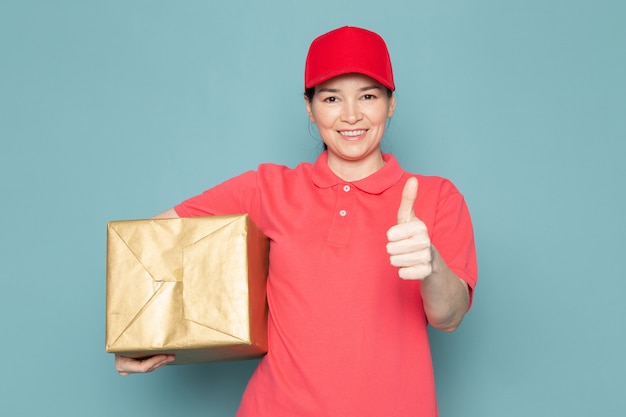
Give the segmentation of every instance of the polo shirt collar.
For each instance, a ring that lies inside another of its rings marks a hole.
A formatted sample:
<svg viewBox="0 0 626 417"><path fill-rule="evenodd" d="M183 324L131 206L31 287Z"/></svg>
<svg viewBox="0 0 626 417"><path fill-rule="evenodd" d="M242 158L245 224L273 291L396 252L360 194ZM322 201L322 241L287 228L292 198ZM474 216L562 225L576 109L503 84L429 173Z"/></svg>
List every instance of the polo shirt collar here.
<svg viewBox="0 0 626 417"><path fill-rule="evenodd" d="M371 175L363 179L349 183L363 191L372 194L380 194L400 181L404 172L394 156L390 154L383 154L382 157L385 162L385 166ZM312 181L317 187L324 188L328 188L340 184L345 184L346 182L337 176L328 166L328 152L324 151L314 163L313 168Z"/></svg>

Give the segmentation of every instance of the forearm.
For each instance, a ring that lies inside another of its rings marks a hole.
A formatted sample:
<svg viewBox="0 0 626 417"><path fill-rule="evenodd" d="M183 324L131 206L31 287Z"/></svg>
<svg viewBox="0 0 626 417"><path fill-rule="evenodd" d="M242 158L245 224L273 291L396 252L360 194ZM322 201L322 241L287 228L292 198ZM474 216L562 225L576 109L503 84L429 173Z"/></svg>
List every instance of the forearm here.
<svg viewBox="0 0 626 417"><path fill-rule="evenodd" d="M152 217L154 219L161 219L176 218L180 218L174 209L175 208L171 208L167 210Z"/></svg>
<svg viewBox="0 0 626 417"><path fill-rule="evenodd" d="M434 327L443 331L450 332L456 329L460 324L469 307L469 292L467 284L459 278L448 267L434 246L432 248L432 273L422 280L421 287L421 293L424 307L429 323Z"/></svg>
<svg viewBox="0 0 626 417"><path fill-rule="evenodd" d="M142 373L151 372L175 360L175 356L171 354L156 355L146 358L140 359L136 359L115 354L115 366L120 375L125 376L134 373ZM164 219L177 218L179 217L175 210L171 208L152 217L152 219Z"/></svg>

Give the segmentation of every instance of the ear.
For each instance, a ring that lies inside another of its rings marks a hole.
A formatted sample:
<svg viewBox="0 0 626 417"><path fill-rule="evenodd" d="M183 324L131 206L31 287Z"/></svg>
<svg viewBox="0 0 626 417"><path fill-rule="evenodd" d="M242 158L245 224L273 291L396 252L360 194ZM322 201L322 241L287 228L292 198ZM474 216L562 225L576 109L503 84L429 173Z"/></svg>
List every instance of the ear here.
<svg viewBox="0 0 626 417"><path fill-rule="evenodd" d="M315 121L312 110L312 104L308 97L305 94L304 98L306 106L306 110L310 120L313 123L315 123Z"/></svg>
<svg viewBox="0 0 626 417"><path fill-rule="evenodd" d="M394 94L393 93L389 99L388 112L388 118L391 118L394 113L396 104L396 99Z"/></svg>

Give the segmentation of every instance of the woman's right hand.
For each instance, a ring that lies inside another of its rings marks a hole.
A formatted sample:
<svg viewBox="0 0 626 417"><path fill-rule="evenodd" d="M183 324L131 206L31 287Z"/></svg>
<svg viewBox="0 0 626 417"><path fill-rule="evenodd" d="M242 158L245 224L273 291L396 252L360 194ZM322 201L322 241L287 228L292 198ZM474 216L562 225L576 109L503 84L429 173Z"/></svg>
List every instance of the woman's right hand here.
<svg viewBox="0 0 626 417"><path fill-rule="evenodd" d="M171 362L176 358L173 354L162 354L143 358L136 359L119 355L115 355L115 367L118 373L123 376L126 376L133 373L142 373L151 372L162 367ZM175 210L172 208L152 217L156 219L161 218L177 218L179 217Z"/></svg>
<svg viewBox="0 0 626 417"><path fill-rule="evenodd" d="M133 373L142 373L151 372L162 367L171 362L176 358L173 354L163 354L161 355L157 355L145 358L137 359L119 355L115 355L115 365L116 369L121 376L126 376Z"/></svg>

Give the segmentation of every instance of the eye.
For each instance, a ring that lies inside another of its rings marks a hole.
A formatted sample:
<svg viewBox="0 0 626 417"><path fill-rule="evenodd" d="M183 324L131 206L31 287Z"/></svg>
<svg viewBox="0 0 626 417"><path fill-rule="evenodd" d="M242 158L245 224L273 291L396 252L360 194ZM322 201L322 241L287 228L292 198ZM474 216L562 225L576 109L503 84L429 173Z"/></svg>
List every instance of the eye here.
<svg viewBox="0 0 626 417"><path fill-rule="evenodd" d="M324 98L323 101L329 103L333 103L337 101L337 98L333 96L331 96Z"/></svg>
<svg viewBox="0 0 626 417"><path fill-rule="evenodd" d="M377 97L373 94L365 94L363 97L364 100L372 100L376 98Z"/></svg>

